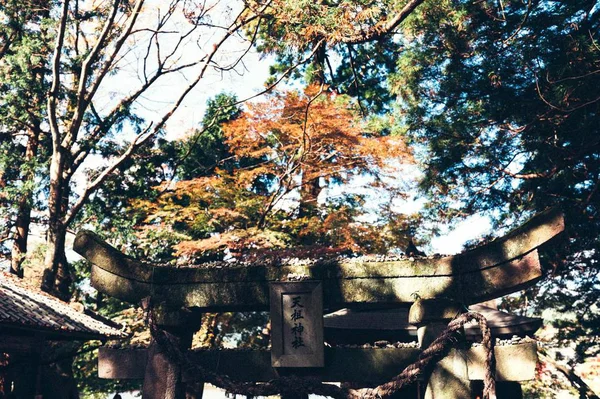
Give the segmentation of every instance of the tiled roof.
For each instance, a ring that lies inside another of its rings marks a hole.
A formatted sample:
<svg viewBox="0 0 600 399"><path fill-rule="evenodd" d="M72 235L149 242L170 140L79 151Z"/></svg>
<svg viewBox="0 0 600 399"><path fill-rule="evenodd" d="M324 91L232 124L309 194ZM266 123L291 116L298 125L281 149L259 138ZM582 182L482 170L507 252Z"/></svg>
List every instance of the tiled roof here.
<svg viewBox="0 0 600 399"><path fill-rule="evenodd" d="M82 306L78 310L66 303L36 288L30 286L24 281L13 275L0 271L0 327L8 327L34 330L54 335L59 335L63 338L81 339L121 338L128 336L119 325L88 310L84 310Z"/></svg>

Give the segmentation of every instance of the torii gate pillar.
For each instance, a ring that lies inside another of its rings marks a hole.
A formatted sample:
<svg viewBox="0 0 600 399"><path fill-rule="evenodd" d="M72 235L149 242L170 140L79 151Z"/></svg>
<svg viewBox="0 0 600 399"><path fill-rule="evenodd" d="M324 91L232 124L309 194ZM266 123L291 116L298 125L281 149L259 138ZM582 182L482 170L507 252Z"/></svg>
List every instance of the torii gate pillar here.
<svg viewBox="0 0 600 399"><path fill-rule="evenodd" d="M436 364L427 383L425 399L470 399L474 396L469 378L466 357L461 355L460 349L454 349ZM449 322L457 316L464 312L465 307L451 300L441 299L423 300L419 299L411 306L409 314L409 322L418 327L417 333L420 347L425 350L446 328Z"/></svg>
<svg viewBox="0 0 600 399"><path fill-rule="evenodd" d="M202 399L203 387L203 382L185 383L182 367L172 360L167 354L162 352L157 342L152 339L148 352L147 360L144 375L142 394L142 399ZM155 322L157 326L171 334L178 342L179 349L184 352L190 348L193 334L200 328L201 320L201 314L187 309L169 309L163 305L153 306L152 311L155 318Z"/></svg>

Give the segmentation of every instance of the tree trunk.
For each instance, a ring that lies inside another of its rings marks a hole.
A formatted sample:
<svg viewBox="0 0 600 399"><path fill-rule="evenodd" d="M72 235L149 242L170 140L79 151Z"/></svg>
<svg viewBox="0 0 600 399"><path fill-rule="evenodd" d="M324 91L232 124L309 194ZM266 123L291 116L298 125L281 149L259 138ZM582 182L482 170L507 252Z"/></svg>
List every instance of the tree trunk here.
<svg viewBox="0 0 600 399"><path fill-rule="evenodd" d="M202 344L207 347L211 348L215 347L216 336L218 333L219 313L207 313L205 321L206 329L206 334L203 339Z"/></svg>
<svg viewBox="0 0 600 399"><path fill-rule="evenodd" d="M313 215L317 205L317 200L322 188L320 187L319 178L313 179L308 179L306 171L303 169L300 192L299 217L305 217ZM314 71L311 77L311 84L321 85L326 83L325 71L326 57L326 47L323 42L316 51L312 64Z"/></svg>
<svg viewBox="0 0 600 399"><path fill-rule="evenodd" d="M68 207L69 187L69 179L64 177L64 167L63 155L59 150L52 155L50 170L50 189L48 205L49 211L49 218L48 229L46 235L46 243L47 247L45 256L42 288L48 292L62 299L69 299L69 290L71 281L68 264L66 259L65 250L67 227L64 222L66 212Z"/></svg>
<svg viewBox="0 0 600 399"><path fill-rule="evenodd" d="M66 227L60 222L53 226L49 226L46 240L47 248L45 256L44 269L42 288L46 291L64 300L68 300L70 295L70 285L72 281L69 271L69 267L67 262L65 253L66 233Z"/></svg>
<svg viewBox="0 0 600 399"><path fill-rule="evenodd" d="M319 47L315 55L313 66L315 69L315 73L313 77L314 81L312 83L321 85L326 83L325 71L327 52L326 44L323 42Z"/></svg>
<svg viewBox="0 0 600 399"><path fill-rule="evenodd" d="M313 215L315 210L317 206L318 196L322 189L319 183L319 178L309 180L304 177L305 174L303 172L302 181L302 185L300 189L299 213L299 217L308 217Z"/></svg>
<svg viewBox="0 0 600 399"><path fill-rule="evenodd" d="M31 207L29 203L31 197L25 194L19 201L18 211L15 223L15 234L11 252L11 265L10 272L19 276L19 277L23 277L22 264L25 258L27 251L28 239L30 223Z"/></svg>
<svg viewBox="0 0 600 399"><path fill-rule="evenodd" d="M21 267L27 252L28 238L30 227L32 207L31 202L33 198L33 191L26 191L20 199L18 206L18 211L15 222L15 235L11 252L11 272L21 277L24 275ZM40 134L40 130L38 126L35 127L37 128L30 130L24 160L25 164L29 164L29 168L24 174L22 178L24 183L32 182L35 177L35 172L31 164L34 162L38 150Z"/></svg>

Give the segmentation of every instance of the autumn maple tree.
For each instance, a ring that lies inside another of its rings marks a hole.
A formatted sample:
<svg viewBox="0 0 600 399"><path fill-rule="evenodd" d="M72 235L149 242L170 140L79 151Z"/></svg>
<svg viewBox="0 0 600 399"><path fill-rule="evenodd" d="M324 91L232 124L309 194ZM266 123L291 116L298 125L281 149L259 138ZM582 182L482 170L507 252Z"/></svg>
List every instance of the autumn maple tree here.
<svg viewBox="0 0 600 399"><path fill-rule="evenodd" d="M261 212L259 227L264 227L266 217L286 195L297 189L301 192L298 211L300 216L310 214L308 208L316 201L321 189L330 181L346 182L352 176L363 173L377 174L379 170L386 168L386 161L395 158L408 158L408 150L401 138L381 135L377 132L366 132L355 110L347 97L340 97L316 87L310 87L302 93L295 91L274 94L265 102L250 104L247 111L239 118L232 121L224 128L228 143L238 158L264 158L266 162L238 172L240 183L251 183L258 177L270 175L273 188Z"/></svg>
<svg viewBox="0 0 600 399"><path fill-rule="evenodd" d="M358 176L371 175L370 184L380 186L386 184L379 177L385 173L393 172L400 162L412 162L412 157L402 137L370 130L358 114L355 103L320 86L309 86L306 90L274 92L264 101L247 104L247 109L223 126L223 138L228 154L221 162L233 163L233 167L216 169L212 175L177 181L172 190L168 190L155 201L136 202L134 207L145 212L145 230L168 227L185 235L178 246L180 254L215 250L233 246L234 240L240 248L247 244L240 236L253 240L255 246L285 246L290 243L333 245L358 251L368 241L369 229L354 219L361 213L358 209L360 198L346 198L338 202L320 196L323 189L348 182Z"/></svg>

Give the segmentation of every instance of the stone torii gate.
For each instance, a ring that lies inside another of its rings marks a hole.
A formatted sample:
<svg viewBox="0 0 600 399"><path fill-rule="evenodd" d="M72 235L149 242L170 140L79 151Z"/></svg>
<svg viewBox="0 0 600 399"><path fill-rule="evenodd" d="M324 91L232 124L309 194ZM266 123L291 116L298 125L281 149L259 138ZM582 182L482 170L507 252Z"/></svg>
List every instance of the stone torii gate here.
<svg viewBox="0 0 600 399"><path fill-rule="evenodd" d="M563 213L554 209L538 215L505 236L479 247L454 256L425 258L345 257L323 258L302 263L258 264L215 263L176 268L144 263L123 254L103 241L95 233L80 231L73 248L92 263L92 285L101 292L136 305L146 298L151 298L159 326L177 336L182 350L189 348L192 335L199 326L200 312L271 310L273 329L272 354L265 351L204 351L191 354L205 369L232 376L241 381L268 381L291 372L319 377L324 381L346 381L360 384L386 381L418 358L419 348L322 348L322 309L400 307L410 306L409 322L417 326L420 347L427 347L456 315L462 312L465 306L496 298L531 286L543 276L537 249L564 231ZM105 348L100 354L100 374L106 378L144 378L143 398L184 398L185 384L179 365L174 363L152 343L148 350L118 351ZM427 386L426 398L470 398L473 394L471 380L482 380L484 356L482 347L453 349L434 369ZM534 378L536 359L535 341L496 347L496 380L520 381ZM306 316L305 336L298 336L298 320L288 317L293 309L303 311ZM291 276L301 276L309 281L283 283Z"/></svg>

